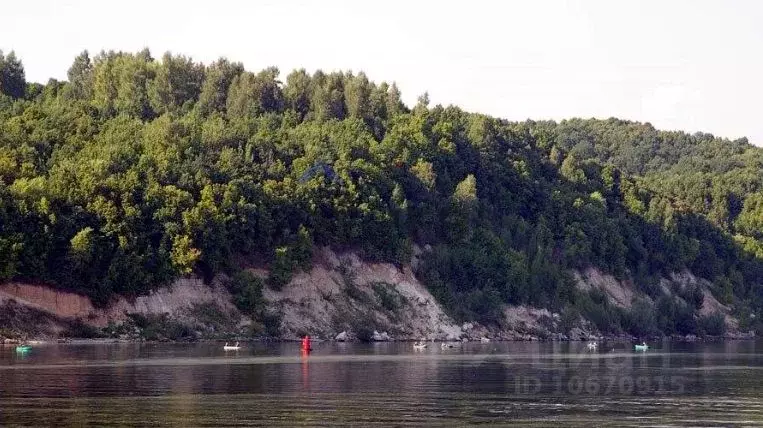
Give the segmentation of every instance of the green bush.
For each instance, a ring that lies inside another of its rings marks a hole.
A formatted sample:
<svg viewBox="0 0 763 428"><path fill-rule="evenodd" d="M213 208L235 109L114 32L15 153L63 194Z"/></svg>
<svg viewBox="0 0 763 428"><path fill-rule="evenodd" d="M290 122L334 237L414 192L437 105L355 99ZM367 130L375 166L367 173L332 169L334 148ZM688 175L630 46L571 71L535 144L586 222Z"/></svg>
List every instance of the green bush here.
<svg viewBox="0 0 763 428"><path fill-rule="evenodd" d="M373 334L374 330L367 326L363 326L356 329L355 331L357 339L362 342L373 342Z"/></svg>
<svg viewBox="0 0 763 428"><path fill-rule="evenodd" d="M280 334L281 325L283 316L279 313L270 311L264 313L262 317L262 321L264 328L265 334L272 337L278 337Z"/></svg>
<svg viewBox="0 0 763 428"><path fill-rule="evenodd" d="M568 333L571 329L579 326L580 322L581 315L579 310L572 305L568 304L562 311L559 326L560 330L565 333Z"/></svg>
<svg viewBox="0 0 763 428"><path fill-rule="evenodd" d="M699 330L703 335L716 336L723 336L726 332L725 315L717 312L710 315L700 317L698 322Z"/></svg>
<svg viewBox="0 0 763 428"><path fill-rule="evenodd" d="M95 327L84 323L81 319L76 319L75 321L71 322L66 330L62 334L63 337L88 339L102 337L102 333Z"/></svg>
<svg viewBox="0 0 763 428"><path fill-rule="evenodd" d="M634 302L630 309L630 311L626 313L625 320L625 328L628 333L638 337L643 337L655 334L658 330L656 320L656 313L654 308L651 303L643 299L639 299L638 301Z"/></svg>
<svg viewBox="0 0 763 428"><path fill-rule="evenodd" d="M671 296L663 295L656 301L657 317L657 325L660 331L668 335L675 334L687 335L697 333L697 325L695 311L694 307L687 304Z"/></svg>
<svg viewBox="0 0 763 428"><path fill-rule="evenodd" d="M623 321L624 315L621 309L611 304L608 297L602 290L597 289L593 289L586 293L581 293L577 298L575 305L576 309L582 314L584 318L592 322L601 333L618 333L622 331Z"/></svg>
<svg viewBox="0 0 763 428"><path fill-rule="evenodd" d="M372 285L374 292L382 307L386 310L395 313L401 309L404 303L404 300L397 290L395 290L393 285L381 282L377 282Z"/></svg>
<svg viewBox="0 0 763 428"><path fill-rule="evenodd" d="M156 315L145 315L136 313L128 314L129 319L128 323L138 327L141 337L147 340L174 340L174 341L195 339L195 332L192 327L177 320L171 319L168 314Z"/></svg>
<svg viewBox="0 0 763 428"><path fill-rule="evenodd" d="M367 294L357 286L354 284L348 284L342 289L348 298L355 300L362 303L367 303L371 300L368 294Z"/></svg>
<svg viewBox="0 0 763 428"><path fill-rule="evenodd" d="M266 302L263 296L263 280L247 270L242 270L233 275L229 282L228 288L232 295L235 306L243 313L253 318L257 318L264 311Z"/></svg>
<svg viewBox="0 0 763 428"><path fill-rule="evenodd" d="M274 291L280 291L284 285L288 284L291 280L295 266L294 260L290 256L289 247L280 247L275 250L274 259L270 267L270 274L268 278L268 284Z"/></svg>

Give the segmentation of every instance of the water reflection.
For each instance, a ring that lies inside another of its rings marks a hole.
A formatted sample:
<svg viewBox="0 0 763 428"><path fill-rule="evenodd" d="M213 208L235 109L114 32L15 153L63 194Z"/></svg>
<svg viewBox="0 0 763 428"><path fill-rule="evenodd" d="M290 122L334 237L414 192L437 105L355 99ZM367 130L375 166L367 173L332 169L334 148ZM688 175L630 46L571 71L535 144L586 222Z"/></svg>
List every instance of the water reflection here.
<svg viewBox="0 0 763 428"><path fill-rule="evenodd" d="M763 378L763 348L758 341L708 343L656 343L648 353L633 353L627 344L603 344L593 353L581 343L469 343L445 351L436 346L414 352L410 343L384 343L365 345L338 343L317 343L310 355L300 353L299 344L250 344L237 352L225 353L218 344L40 345L25 355L16 355L11 347L0 348L0 425L18 424L69 425L137 424L200 425L335 425L350 421L372 425L405 425L437 422L442 425L507 421L541 422L551 419L570 425L592 426L604 423L642 425L685 420L713 421L713 412L722 412L730 423L763 422L760 382Z"/></svg>

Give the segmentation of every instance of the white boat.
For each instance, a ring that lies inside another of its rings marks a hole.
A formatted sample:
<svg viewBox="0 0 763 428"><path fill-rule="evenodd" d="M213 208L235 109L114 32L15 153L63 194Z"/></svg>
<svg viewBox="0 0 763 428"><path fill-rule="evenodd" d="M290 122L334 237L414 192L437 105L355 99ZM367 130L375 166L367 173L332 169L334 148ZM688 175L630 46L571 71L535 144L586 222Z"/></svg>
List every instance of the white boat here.
<svg viewBox="0 0 763 428"><path fill-rule="evenodd" d="M597 348L597 343L595 342L589 342L587 345L587 349L590 350L596 350Z"/></svg>
<svg viewBox="0 0 763 428"><path fill-rule="evenodd" d="M649 349L648 345L644 342L643 341L641 345L636 344L635 346L634 344L634 350L637 351L646 351Z"/></svg>
<svg viewBox="0 0 763 428"><path fill-rule="evenodd" d="M490 339L485 337L481 337L480 342L483 343L489 343L490 341Z"/></svg>
<svg viewBox="0 0 763 428"><path fill-rule="evenodd" d="M415 342L413 345L414 350L422 350L427 348L427 344L422 342Z"/></svg>
<svg viewBox="0 0 763 428"><path fill-rule="evenodd" d="M223 347L224 350L238 350L241 348L238 341L237 343L236 341L235 345L228 345L227 341Z"/></svg>

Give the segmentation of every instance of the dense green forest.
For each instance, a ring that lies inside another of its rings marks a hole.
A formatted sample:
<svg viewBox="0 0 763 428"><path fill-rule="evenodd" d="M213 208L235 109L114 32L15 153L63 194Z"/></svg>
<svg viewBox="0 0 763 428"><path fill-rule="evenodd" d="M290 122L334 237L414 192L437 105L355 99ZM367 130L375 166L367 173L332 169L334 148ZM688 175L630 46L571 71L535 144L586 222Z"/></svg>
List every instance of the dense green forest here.
<svg viewBox="0 0 763 428"><path fill-rule="evenodd" d="M742 140L731 141L704 134L658 131L650 125L614 119L510 122L448 106L430 106L426 94L412 108L403 104L396 85L372 82L362 73L295 70L283 78L275 67L248 73L241 64L221 59L207 66L170 53L157 60L146 50L137 53L103 52L92 58L85 51L73 61L66 82L51 80L44 84L26 82L22 62L12 53L0 56L0 280L38 281L83 293L104 304L115 294L140 293L192 272L211 278L222 271L233 274L247 261L269 264L271 273L267 286L277 288L288 282L294 270L308 268L313 244L359 250L366 259L407 263L415 245L431 245L416 273L457 319L475 319L487 323L499 321L501 303L528 304L560 310L568 320L581 313L605 331L695 333L713 323L696 316L703 299L699 290L679 290L682 298L663 295L658 278L685 269L712 282L714 295L733 306L744 328L754 328L763 304L763 151ZM621 278L630 278L656 303L638 302L627 312L608 304L601 295L577 291L570 271L592 265Z"/></svg>

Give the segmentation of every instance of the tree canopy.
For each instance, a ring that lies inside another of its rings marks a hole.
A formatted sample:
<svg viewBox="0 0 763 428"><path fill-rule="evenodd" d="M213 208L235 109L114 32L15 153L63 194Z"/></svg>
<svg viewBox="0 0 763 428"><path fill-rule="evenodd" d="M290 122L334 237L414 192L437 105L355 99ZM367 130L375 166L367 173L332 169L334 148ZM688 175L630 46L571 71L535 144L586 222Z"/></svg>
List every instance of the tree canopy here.
<svg viewBox="0 0 763 428"><path fill-rule="evenodd" d="M650 125L615 119L511 122L446 106L430 106L426 93L412 110L403 105L397 85L371 82L363 73L293 70L284 80L276 67L253 73L223 58L207 66L168 52L157 60L146 50L137 53L109 52L79 54L68 71L68 82L26 83L21 61L12 53L0 56L0 278L41 281L84 293L103 303L115 293L140 293L193 271L206 277L235 269L243 256L271 262L273 287L285 282L293 270L308 266L311 245L353 247L368 259L407 263L415 245L430 245L417 273L455 316L494 321L501 303L523 303L558 308L587 305L568 272L593 265L618 277L632 279L648 296L659 298L658 277L686 269L712 282L720 299L758 312L763 302L763 153L744 139L731 141L709 135L659 131Z"/></svg>

